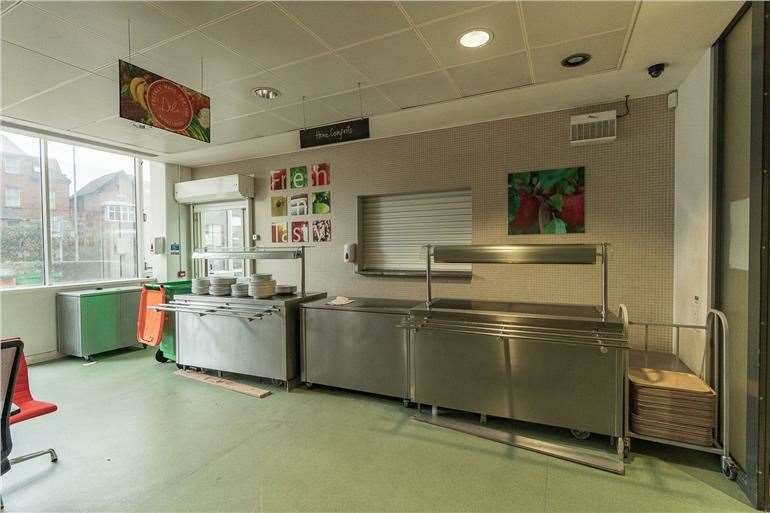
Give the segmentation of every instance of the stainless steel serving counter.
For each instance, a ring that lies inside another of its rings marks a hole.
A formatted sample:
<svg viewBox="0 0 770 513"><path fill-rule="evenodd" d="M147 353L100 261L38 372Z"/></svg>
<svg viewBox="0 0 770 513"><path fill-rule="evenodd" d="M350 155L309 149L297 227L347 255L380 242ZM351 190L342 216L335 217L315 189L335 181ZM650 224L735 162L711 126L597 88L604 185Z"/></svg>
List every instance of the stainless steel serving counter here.
<svg viewBox="0 0 770 513"><path fill-rule="evenodd" d="M179 365L231 372L283 381L288 389L299 380L299 342L298 329L300 304L325 297L327 293L308 293L303 295L280 296L264 299L208 296L189 294L176 295L173 301L155 308L176 313L176 327L177 361Z"/></svg>
<svg viewBox="0 0 770 513"><path fill-rule="evenodd" d="M320 384L396 397L408 401L409 394L408 379L408 333L398 326L407 320L410 309L420 302L412 301L372 298L352 298L353 302L346 305L329 305L326 299L305 303L301 306L301 356L302 382Z"/></svg>
<svg viewBox="0 0 770 513"><path fill-rule="evenodd" d="M601 307L581 305L564 305L436 299L429 305L423 304L412 309L409 325L411 333L411 397L416 403L554 426L618 437L623 437L623 394L628 345L626 329L622 320L609 312L604 319Z"/></svg>

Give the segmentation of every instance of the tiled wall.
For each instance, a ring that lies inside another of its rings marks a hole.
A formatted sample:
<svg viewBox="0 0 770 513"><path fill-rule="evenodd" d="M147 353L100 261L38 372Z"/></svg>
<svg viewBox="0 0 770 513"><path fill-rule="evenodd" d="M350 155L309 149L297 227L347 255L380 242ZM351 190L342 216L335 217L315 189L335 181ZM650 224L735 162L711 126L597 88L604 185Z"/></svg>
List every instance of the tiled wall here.
<svg viewBox="0 0 770 513"><path fill-rule="evenodd" d="M332 242L308 250L308 288L341 295L422 299L425 293L422 279L364 277L355 274L353 266L342 263L343 244L356 241L355 200L357 195L426 191L469 187L473 190L474 243L610 243L610 304L614 310L620 302L627 304L632 319L671 322L672 305L674 144L674 111L668 109L665 95L630 101L631 114L619 120L617 141L599 145L571 146L569 142L569 116L613 107L623 111L620 105L602 105L349 144L194 169L193 178L239 173L257 176L256 227L264 242L270 238L268 175L272 169L329 161L332 171ZM585 166L586 187L586 233L555 236L508 236L506 225L507 195L507 172L556 168L568 166ZM462 297L524 301L597 304L600 300L600 266L475 265L473 280L459 281L436 280L434 297ZM276 273L280 282L296 282L296 275L290 262L260 264L260 269ZM669 349L670 333L662 330L651 334L651 348Z"/></svg>

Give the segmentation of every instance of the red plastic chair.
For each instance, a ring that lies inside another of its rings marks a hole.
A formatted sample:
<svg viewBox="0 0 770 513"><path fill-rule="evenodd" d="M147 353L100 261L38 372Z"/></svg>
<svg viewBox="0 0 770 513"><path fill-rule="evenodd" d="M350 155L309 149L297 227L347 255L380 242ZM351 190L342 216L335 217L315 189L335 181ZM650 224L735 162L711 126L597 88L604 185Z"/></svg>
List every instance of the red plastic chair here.
<svg viewBox="0 0 770 513"><path fill-rule="evenodd" d="M28 369L25 356L22 354L16 383L14 391L13 401L20 410L20 412L10 417L10 425L54 412L58 409L56 404L35 400L32 395L29 384Z"/></svg>
<svg viewBox="0 0 770 513"><path fill-rule="evenodd" d="M56 404L35 400L32 395L29 384L28 368L24 354L22 352L19 364L18 373L14 390L13 403L19 408L19 412L10 416L8 421L11 425L56 411L58 408ZM10 464L13 465L38 457L49 454L52 462L56 462L58 457L54 449L51 448L44 450L10 459Z"/></svg>

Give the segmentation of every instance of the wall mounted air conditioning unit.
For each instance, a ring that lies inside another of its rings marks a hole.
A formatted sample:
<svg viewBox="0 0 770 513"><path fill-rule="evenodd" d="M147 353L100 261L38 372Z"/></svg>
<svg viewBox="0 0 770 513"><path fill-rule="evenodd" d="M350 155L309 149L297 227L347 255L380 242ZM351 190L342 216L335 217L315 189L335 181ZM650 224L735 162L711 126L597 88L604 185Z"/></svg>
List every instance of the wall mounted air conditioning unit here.
<svg viewBox="0 0 770 513"><path fill-rule="evenodd" d="M572 116L570 122L570 140L571 144L575 145L607 142L615 140L617 135L617 110L608 111Z"/></svg>
<svg viewBox="0 0 770 513"><path fill-rule="evenodd" d="M253 177L239 174L182 182L175 184L174 196L176 201L183 204L194 204L238 200L245 198L253 198L255 194L255 185Z"/></svg>

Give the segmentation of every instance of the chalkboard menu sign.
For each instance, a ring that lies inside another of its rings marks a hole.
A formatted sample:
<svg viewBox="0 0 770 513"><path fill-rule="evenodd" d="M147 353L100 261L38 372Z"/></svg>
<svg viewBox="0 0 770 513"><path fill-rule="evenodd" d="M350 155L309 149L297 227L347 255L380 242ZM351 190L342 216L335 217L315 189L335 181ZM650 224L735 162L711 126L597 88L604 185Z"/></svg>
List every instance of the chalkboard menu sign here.
<svg viewBox="0 0 770 513"><path fill-rule="evenodd" d="M300 147L304 148L345 142L369 138L370 134L369 129L369 118L364 118L355 120L323 126L307 129L300 130Z"/></svg>

